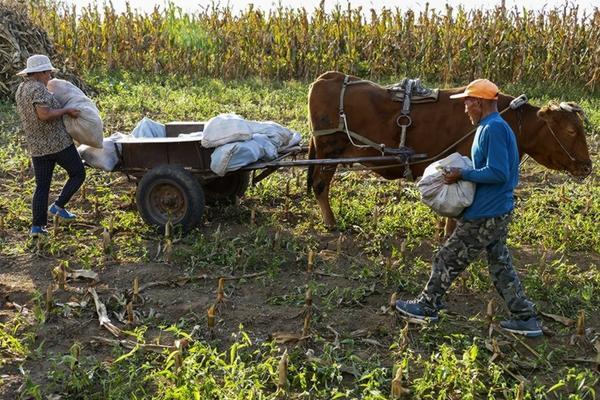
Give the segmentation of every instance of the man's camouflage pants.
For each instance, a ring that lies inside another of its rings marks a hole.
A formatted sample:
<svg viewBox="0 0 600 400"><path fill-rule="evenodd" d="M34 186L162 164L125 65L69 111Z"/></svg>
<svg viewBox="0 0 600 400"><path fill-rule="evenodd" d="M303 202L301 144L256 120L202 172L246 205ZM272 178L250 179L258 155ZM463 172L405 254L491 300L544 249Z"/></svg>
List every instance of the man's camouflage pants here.
<svg viewBox="0 0 600 400"><path fill-rule="evenodd" d="M433 262L431 276L418 300L425 308L434 309L457 276L466 269L471 262L485 249L487 253L488 269L494 285L498 292L504 300L513 318L526 319L536 315L534 303L527 299L523 291L521 283L513 267L510 254L506 244L508 226L511 220L511 212L498 217L473 220L459 220L455 231L435 256Z"/></svg>

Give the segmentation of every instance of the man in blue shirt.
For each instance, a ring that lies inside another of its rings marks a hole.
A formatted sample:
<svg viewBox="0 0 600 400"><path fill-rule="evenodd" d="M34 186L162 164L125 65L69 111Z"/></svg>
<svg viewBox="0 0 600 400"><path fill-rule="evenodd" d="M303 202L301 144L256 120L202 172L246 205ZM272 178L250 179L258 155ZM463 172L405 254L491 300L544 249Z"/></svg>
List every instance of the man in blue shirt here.
<svg viewBox="0 0 600 400"><path fill-rule="evenodd" d="M430 277L420 296L414 300L396 302L397 312L414 318L437 321L442 297L459 274L485 249L487 253L489 273L498 292L504 300L511 314L511 319L500 323L501 327L509 331L531 337L541 336L543 333L533 304L524 294L521 283L513 267L506 240L514 203L513 191L518 182L519 166L519 155L514 133L497 111L498 87L487 79L477 79L469 84L463 92L449 97L464 99L466 113L477 128L471 151L473 168L466 170L452 168L444 175L445 183L452 184L461 179L476 182L476 192L472 205L466 209L460 217L455 231L435 256Z"/></svg>

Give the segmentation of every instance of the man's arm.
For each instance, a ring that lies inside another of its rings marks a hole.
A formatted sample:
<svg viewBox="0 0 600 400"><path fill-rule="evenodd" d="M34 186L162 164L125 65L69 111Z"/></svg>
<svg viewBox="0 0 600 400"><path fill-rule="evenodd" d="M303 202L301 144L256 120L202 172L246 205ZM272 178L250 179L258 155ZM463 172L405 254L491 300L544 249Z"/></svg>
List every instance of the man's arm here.
<svg viewBox="0 0 600 400"><path fill-rule="evenodd" d="M482 150L486 155L486 165L478 169L467 169L461 171L461 178L470 181L477 183L502 183L508 181L510 174L508 144L508 136L509 132L506 131L506 127L500 124L494 124L487 127L484 133L486 135L485 139L485 146Z"/></svg>

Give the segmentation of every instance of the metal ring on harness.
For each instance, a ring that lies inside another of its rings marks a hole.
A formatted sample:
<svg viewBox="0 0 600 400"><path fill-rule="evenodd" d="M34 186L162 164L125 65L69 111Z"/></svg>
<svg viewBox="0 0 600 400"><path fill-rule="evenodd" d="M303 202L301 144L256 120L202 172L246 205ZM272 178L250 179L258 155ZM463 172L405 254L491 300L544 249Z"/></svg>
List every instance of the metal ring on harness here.
<svg viewBox="0 0 600 400"><path fill-rule="evenodd" d="M402 128L406 128L412 125L412 120L410 116L405 114L402 114L398 116L396 120L397 125ZM406 124L402 124L401 121L402 118L405 118L407 123Z"/></svg>

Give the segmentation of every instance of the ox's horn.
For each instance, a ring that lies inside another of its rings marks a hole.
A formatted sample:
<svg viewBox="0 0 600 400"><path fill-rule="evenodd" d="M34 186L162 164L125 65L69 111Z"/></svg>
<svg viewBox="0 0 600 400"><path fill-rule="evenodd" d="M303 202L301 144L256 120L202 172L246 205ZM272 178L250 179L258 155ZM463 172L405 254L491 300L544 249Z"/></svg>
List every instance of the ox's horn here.
<svg viewBox="0 0 600 400"><path fill-rule="evenodd" d="M565 111L579 113L579 112L583 112L583 110L579 105L572 103L562 102L559 104L559 108Z"/></svg>
<svg viewBox="0 0 600 400"><path fill-rule="evenodd" d="M572 112L579 116L583 123L584 127L587 131L592 131L593 129L589 120L584 110L577 104L573 103L561 102L558 107L563 110L568 112Z"/></svg>
<svg viewBox="0 0 600 400"><path fill-rule="evenodd" d="M514 110L520 107L528 102L527 96L524 94L521 95L515 98L510 102L509 107Z"/></svg>

